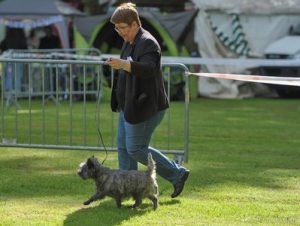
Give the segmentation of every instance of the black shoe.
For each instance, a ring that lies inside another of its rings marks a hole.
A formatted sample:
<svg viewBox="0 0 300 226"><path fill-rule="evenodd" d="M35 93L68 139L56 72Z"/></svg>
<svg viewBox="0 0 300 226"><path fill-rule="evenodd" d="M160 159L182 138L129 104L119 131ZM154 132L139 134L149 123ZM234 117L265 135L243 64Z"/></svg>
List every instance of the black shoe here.
<svg viewBox="0 0 300 226"><path fill-rule="evenodd" d="M172 198L174 198L181 194L181 193L183 190L185 183L185 182L187 179L189 175L189 170L186 170L186 171L182 177L179 181L179 182L174 185L174 191L171 195Z"/></svg>

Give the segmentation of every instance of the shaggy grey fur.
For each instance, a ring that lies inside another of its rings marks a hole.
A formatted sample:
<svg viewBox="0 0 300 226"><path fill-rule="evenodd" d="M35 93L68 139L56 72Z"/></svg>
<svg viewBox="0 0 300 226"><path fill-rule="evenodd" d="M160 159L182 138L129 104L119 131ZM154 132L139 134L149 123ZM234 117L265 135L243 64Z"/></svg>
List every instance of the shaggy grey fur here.
<svg viewBox="0 0 300 226"><path fill-rule="evenodd" d="M98 161L94 156L90 158L85 162L80 164L80 168L78 171L78 175L83 179L94 179L97 186L96 193L83 203L84 205L88 205L92 202L99 199L103 199L105 196L109 196L115 199L118 208L121 208L121 203L123 198L132 196L135 201L134 205L130 206L133 208L140 206L143 198L148 197L153 203L153 207L155 211L158 205L158 185L156 179L156 169L155 162L152 157L150 153L148 155L148 167L147 171L143 171L131 170L127 171L125 170L113 170L103 166Z"/></svg>

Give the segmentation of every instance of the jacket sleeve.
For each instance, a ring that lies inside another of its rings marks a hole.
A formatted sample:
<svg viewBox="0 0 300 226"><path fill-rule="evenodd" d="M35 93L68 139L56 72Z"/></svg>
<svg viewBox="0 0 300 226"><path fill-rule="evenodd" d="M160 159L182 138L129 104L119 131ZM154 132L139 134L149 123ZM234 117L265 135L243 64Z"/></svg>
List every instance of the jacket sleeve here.
<svg viewBox="0 0 300 226"><path fill-rule="evenodd" d="M131 61L131 74L136 77L144 79L156 76L157 72L160 68L160 62L161 54L159 46L154 41L150 39L145 39L143 45L139 46L141 47L136 47L139 48L138 53L137 59L134 60L136 61Z"/></svg>

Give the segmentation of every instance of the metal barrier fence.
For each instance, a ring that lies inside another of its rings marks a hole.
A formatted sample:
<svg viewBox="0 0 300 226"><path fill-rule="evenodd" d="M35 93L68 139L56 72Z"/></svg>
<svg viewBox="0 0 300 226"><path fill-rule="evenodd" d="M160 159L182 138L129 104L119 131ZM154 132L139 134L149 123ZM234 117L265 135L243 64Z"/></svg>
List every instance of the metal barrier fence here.
<svg viewBox="0 0 300 226"><path fill-rule="evenodd" d="M0 59L1 70L0 75L1 88L0 133L0 147L15 147L61 149L100 150L116 151L116 117L110 110L110 105L109 101L110 91L104 83L110 84L105 69L104 61L98 60L37 59L15 59L6 57ZM184 64L164 64L163 68L168 94L170 96L172 72L181 73L185 80L184 92L185 96L184 102L172 103L162 123L157 130L165 130L165 136L154 136L151 144L168 154L173 154L177 162L188 161L189 115L189 102L190 98L188 70ZM173 117L178 117L179 112L172 112L173 108L180 109L181 113L179 120L183 122L179 126L172 123ZM104 145L99 138L98 130L102 132L105 143L110 139L110 145ZM114 71L109 69L109 79L113 80ZM8 64L10 68L9 79L7 75ZM36 75L32 72L37 69Z"/></svg>

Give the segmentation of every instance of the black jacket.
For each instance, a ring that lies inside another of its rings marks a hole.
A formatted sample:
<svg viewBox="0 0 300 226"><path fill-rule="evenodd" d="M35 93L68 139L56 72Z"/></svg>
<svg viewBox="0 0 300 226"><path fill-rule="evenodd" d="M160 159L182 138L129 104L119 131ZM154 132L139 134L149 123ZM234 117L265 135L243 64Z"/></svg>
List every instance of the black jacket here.
<svg viewBox="0 0 300 226"><path fill-rule="evenodd" d="M130 54L131 59L131 73L123 72L121 73L125 73L125 82L118 83L118 76L116 76L112 90L111 103L112 111L116 112L122 110L124 111L124 115L127 122L134 124L140 123L148 119L159 111L166 109L169 105L164 86L161 65L161 50L159 45L155 38L147 31L141 28L137 34L133 43L130 47L132 50ZM120 110L120 103L118 103L117 93L120 86L123 86L124 92L123 106ZM126 53L124 54L126 48L128 48L129 43L124 42L121 53L121 59L127 59Z"/></svg>

